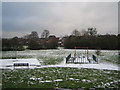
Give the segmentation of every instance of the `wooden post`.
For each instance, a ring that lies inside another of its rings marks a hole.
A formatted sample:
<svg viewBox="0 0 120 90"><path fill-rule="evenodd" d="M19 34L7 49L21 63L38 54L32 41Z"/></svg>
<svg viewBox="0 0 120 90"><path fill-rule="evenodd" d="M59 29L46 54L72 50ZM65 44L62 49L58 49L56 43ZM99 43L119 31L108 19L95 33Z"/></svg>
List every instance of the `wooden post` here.
<svg viewBox="0 0 120 90"><path fill-rule="evenodd" d="M88 59L88 46L87 48L87 61Z"/></svg>
<svg viewBox="0 0 120 90"><path fill-rule="evenodd" d="M75 46L74 58L76 59L76 48Z"/></svg>

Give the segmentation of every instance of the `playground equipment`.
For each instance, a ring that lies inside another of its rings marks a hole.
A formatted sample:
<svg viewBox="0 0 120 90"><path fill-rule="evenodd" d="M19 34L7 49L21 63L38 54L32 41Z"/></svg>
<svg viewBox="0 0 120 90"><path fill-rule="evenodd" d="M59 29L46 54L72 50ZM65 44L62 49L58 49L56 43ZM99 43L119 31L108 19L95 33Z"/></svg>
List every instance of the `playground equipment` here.
<svg viewBox="0 0 120 90"><path fill-rule="evenodd" d="M67 65L68 63L81 64L94 63L98 63L98 59L96 55L92 55L90 56L88 51L88 47L75 47L74 54L73 58L71 54L70 54L66 57L66 61ZM82 48L83 49L84 48L85 49L84 52L85 50L84 54L80 55L77 55L77 50L78 48Z"/></svg>

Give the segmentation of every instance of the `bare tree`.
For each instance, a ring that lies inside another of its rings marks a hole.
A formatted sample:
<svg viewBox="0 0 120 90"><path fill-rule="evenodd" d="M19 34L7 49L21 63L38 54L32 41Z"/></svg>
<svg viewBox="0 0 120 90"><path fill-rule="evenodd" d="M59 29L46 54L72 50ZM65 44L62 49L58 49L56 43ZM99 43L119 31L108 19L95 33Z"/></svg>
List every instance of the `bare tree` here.
<svg viewBox="0 0 120 90"><path fill-rule="evenodd" d="M84 29L82 29L81 34L81 36L88 36L88 31L87 31Z"/></svg>
<svg viewBox="0 0 120 90"><path fill-rule="evenodd" d="M36 31L32 31L31 34L26 35L22 38L27 39L38 39L39 37L37 32Z"/></svg>
<svg viewBox="0 0 120 90"><path fill-rule="evenodd" d="M48 38L50 33L49 30L44 30L42 34L41 33L41 38L43 38L47 39Z"/></svg>
<svg viewBox="0 0 120 90"><path fill-rule="evenodd" d="M93 28L88 28L88 31L89 35L94 36L98 33L97 32L96 28L91 27Z"/></svg>
<svg viewBox="0 0 120 90"><path fill-rule="evenodd" d="M72 35L76 36L80 36L80 32L76 29L74 31L73 29Z"/></svg>
<svg viewBox="0 0 120 90"><path fill-rule="evenodd" d="M24 34L23 39L29 39L29 35L31 34L26 34L28 35L25 35Z"/></svg>
<svg viewBox="0 0 120 90"><path fill-rule="evenodd" d="M32 31L30 35L30 38L36 39L39 38L38 33L36 31Z"/></svg>

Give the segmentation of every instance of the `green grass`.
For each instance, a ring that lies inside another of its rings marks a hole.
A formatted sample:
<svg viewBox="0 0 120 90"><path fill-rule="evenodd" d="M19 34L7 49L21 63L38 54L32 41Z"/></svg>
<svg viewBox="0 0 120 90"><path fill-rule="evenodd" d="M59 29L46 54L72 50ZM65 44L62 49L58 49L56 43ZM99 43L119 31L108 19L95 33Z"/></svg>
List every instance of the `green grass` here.
<svg viewBox="0 0 120 90"><path fill-rule="evenodd" d="M74 49L68 49L70 50L62 49L60 50L29 50L21 51L17 51L17 58L37 58L43 60L43 64L47 65L50 64L57 64L61 62L65 57L71 53L73 57L74 53ZM104 56L99 56L100 61L98 62L107 62L115 64L120 64L119 60L118 59L118 51L105 51L101 50L101 55L102 55ZM2 53L2 57L0 57L0 59L9 59L14 58L15 54L15 53L14 51L10 51L6 52L8 51L3 51ZM83 50L77 50L77 54L80 55L86 52L84 51L86 50L81 51ZM95 51L89 51L89 56L93 56L91 55L95 54Z"/></svg>
<svg viewBox="0 0 120 90"><path fill-rule="evenodd" d="M100 58L102 62L106 62L114 64L120 64L119 60L120 60L120 58L117 56L119 55L115 55L111 56L107 56L109 57L105 56L106 57L100 57Z"/></svg>
<svg viewBox="0 0 120 90"><path fill-rule="evenodd" d="M17 59L22 58L31 58L33 57L29 55L23 56L24 55L20 56L22 55L17 55L17 57L13 56L5 57L0 57L0 59L10 59L19 58Z"/></svg>
<svg viewBox="0 0 120 90"><path fill-rule="evenodd" d="M63 62L63 58L61 57L62 58L58 57L55 58L53 57L41 56L37 58L39 59L37 60L42 60L43 63L41 64L46 65L52 65L60 63L62 60Z"/></svg>
<svg viewBox="0 0 120 90"><path fill-rule="evenodd" d="M2 75L3 84L3 88L106 88L120 88L118 84L119 82L120 84L120 80L118 79L118 75L119 71L101 70L90 69L86 69L68 68L62 68L59 67L55 68L46 68L36 69L18 70L3 70ZM56 79L61 79L64 81L55 81L53 80L58 80ZM47 80L52 82L41 82ZM33 78L35 79L30 79Z"/></svg>
<svg viewBox="0 0 120 90"><path fill-rule="evenodd" d="M2 70L2 80L3 88L95 88L106 88L104 87L111 88L120 88L119 84L117 83L120 83L120 79L118 77L118 73L120 73L120 71L108 70L104 70L86 69L68 68L62 68L58 67L60 68L45 68L35 69L17 70ZM42 60L44 62L41 64L46 65L51 65L60 63L67 55L71 53L73 54L74 52L74 50L68 50L62 49L64 50L35 50L18 51L17 54L17 58L32 58L37 57L38 60ZM117 51L101 51L101 54L104 56L99 56L100 60L100 62L107 62L115 64L116 64L120 63L118 61ZM0 59L8 59L15 55L14 52L2 52L4 57L0 57ZM94 54L94 51L90 51L89 53L90 55ZM56 79L61 79L64 81L55 81L53 80L58 80ZM78 54L81 54L82 51L77 51ZM33 77L33 78L37 78L35 80L29 79ZM50 82L43 82L46 81L52 81ZM12 53L14 55L11 55ZM40 80L38 79L39 77L40 79Z"/></svg>

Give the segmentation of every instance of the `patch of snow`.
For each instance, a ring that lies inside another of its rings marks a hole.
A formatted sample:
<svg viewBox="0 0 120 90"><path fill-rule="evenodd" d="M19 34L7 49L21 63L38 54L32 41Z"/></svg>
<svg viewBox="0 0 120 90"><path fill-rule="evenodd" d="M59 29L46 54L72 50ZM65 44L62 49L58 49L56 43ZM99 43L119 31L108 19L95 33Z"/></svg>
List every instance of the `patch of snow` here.
<svg viewBox="0 0 120 90"><path fill-rule="evenodd" d="M42 78L37 78L37 80L42 80Z"/></svg>
<svg viewBox="0 0 120 90"><path fill-rule="evenodd" d="M59 81L63 81L63 79L55 79L57 80L53 80L58 82Z"/></svg>
<svg viewBox="0 0 120 90"><path fill-rule="evenodd" d="M37 59L35 58L30 58L26 59L0 59L0 69L15 69L13 68L18 69L24 68L23 69L27 68L31 68L32 69L36 67L36 66L40 66L41 65ZM15 66L14 68L14 64L16 63L20 64L18 63L27 63L30 65L28 66Z"/></svg>
<svg viewBox="0 0 120 90"><path fill-rule="evenodd" d="M79 81L79 79L74 79L77 81Z"/></svg>
<svg viewBox="0 0 120 90"><path fill-rule="evenodd" d="M32 77L31 76L30 80L36 80L36 78Z"/></svg>
<svg viewBox="0 0 120 90"><path fill-rule="evenodd" d="M40 81L38 82L44 83L49 82L53 82L49 80L45 80L47 81Z"/></svg>
<svg viewBox="0 0 120 90"><path fill-rule="evenodd" d="M87 68L96 69L100 69L113 70L118 70L119 72L119 67L118 69L119 66L115 64L107 63L91 64L65 64L64 60L62 63L55 65L44 65L40 67L37 68L42 68L55 67L65 67L76 68L80 68L78 69L83 68Z"/></svg>
<svg viewBox="0 0 120 90"><path fill-rule="evenodd" d="M89 80L83 79L82 82L92 82Z"/></svg>
<svg viewBox="0 0 120 90"><path fill-rule="evenodd" d="M74 78L69 78L69 80L74 80Z"/></svg>
<svg viewBox="0 0 120 90"><path fill-rule="evenodd" d="M42 78L39 78L31 77L30 80L42 80Z"/></svg>
<svg viewBox="0 0 120 90"><path fill-rule="evenodd" d="M86 82L86 79L81 80L84 82Z"/></svg>
<svg viewBox="0 0 120 90"><path fill-rule="evenodd" d="M0 69L27 69L42 68L57 67L65 67L76 68L80 68L78 69L83 68L99 69L114 70L118 70L119 72L120 68L119 70L120 67L118 65L114 64L113 64L106 62L103 63L103 62L96 64L89 63L85 64L66 64L66 60L64 59L60 64L52 65L41 65L37 59L35 58L32 58L28 59L0 59ZM13 65L15 63L25 63L23 62L28 62L29 63L29 67L18 67L14 68Z"/></svg>
<svg viewBox="0 0 120 90"><path fill-rule="evenodd" d="M69 78L69 80L74 80L79 81L79 79Z"/></svg>

